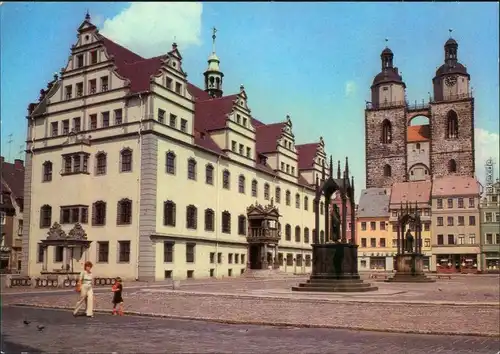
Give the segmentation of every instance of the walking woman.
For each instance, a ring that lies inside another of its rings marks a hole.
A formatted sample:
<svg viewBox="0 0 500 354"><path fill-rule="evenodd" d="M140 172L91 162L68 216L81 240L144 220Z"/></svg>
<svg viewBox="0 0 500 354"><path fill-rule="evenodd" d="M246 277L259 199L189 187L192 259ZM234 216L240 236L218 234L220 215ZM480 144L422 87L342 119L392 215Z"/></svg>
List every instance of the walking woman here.
<svg viewBox="0 0 500 354"><path fill-rule="evenodd" d="M76 305L74 310L73 315L76 316L81 307L86 303L86 317L93 317L93 290L92 286L93 282L93 276L91 270L93 266L92 262L88 261L84 265L84 271L80 274L77 285L77 292L79 288L80 294L80 298Z"/></svg>

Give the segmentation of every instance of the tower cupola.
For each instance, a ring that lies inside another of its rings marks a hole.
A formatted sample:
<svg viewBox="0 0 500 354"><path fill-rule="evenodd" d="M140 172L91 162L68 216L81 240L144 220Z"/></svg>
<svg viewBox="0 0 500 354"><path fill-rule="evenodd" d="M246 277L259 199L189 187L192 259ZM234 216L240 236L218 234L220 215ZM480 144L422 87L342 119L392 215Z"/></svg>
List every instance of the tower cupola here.
<svg viewBox="0 0 500 354"><path fill-rule="evenodd" d="M222 88L223 79L224 75L220 69L220 60L216 53L215 47L216 35L217 30L214 26L212 37L212 52L208 58L208 69L204 72L205 80L205 91L212 97L222 97L223 93Z"/></svg>

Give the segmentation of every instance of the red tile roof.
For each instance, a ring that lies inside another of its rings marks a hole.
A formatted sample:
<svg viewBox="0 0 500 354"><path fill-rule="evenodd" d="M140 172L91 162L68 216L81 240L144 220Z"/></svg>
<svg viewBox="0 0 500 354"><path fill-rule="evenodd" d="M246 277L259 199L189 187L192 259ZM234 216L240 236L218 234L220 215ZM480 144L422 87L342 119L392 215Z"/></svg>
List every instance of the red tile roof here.
<svg viewBox="0 0 500 354"><path fill-rule="evenodd" d="M390 204L397 204L409 202L410 203L429 203L431 194L432 183L429 181L417 181L413 182L409 182L393 183L391 190Z"/></svg>
<svg viewBox="0 0 500 354"><path fill-rule="evenodd" d="M227 115L232 111L237 94L230 95L219 98L211 98L208 93L192 84L188 83L187 89L194 98L195 106L195 117L194 128L195 144L205 149L221 155L226 155L207 133L214 130L225 128ZM163 56L146 59L134 53L126 48L99 34L100 38L108 53L112 55L119 75L130 80L130 94L150 91L151 76L157 73L161 67ZM277 141L280 137L285 123L265 124L258 120L252 118L252 124L256 130L256 155L276 151ZM318 143L311 144L297 145L299 170L312 168ZM274 173L271 167L256 161L256 167L269 173ZM308 185L304 178L299 177L299 183Z"/></svg>
<svg viewBox="0 0 500 354"><path fill-rule="evenodd" d="M24 182L24 167L21 160L17 160L17 165L12 163L4 162L4 157L1 157L1 177L3 181L13 193L15 199L23 198Z"/></svg>
<svg viewBox="0 0 500 354"><path fill-rule="evenodd" d="M303 170L312 169L314 165L316 155L319 143L311 143L307 144L297 145L296 146L299 158L299 162L298 166L299 170Z"/></svg>
<svg viewBox="0 0 500 354"><path fill-rule="evenodd" d="M407 130L407 142L420 142L429 141L430 139L430 132L429 125L419 125L417 126L409 126Z"/></svg>
<svg viewBox="0 0 500 354"><path fill-rule="evenodd" d="M462 176L445 176L447 177L437 178L433 181L432 194L433 197L444 196L460 195L461 196L476 195L480 194L480 188L479 183L476 179L472 177Z"/></svg>

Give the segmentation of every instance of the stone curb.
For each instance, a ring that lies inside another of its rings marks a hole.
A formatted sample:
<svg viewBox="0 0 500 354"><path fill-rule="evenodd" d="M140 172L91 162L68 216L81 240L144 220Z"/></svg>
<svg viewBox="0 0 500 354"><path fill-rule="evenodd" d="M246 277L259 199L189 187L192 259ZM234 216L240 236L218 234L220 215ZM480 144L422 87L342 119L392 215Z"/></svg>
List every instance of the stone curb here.
<svg viewBox="0 0 500 354"><path fill-rule="evenodd" d="M217 318L201 317L185 316L162 314L148 313L133 311L125 311L129 315L141 317L160 318L179 320L201 321L225 324L250 325L259 326L287 327L292 328L320 328L359 331L366 331L386 333L414 334L435 335L458 336L472 336L477 337L500 338L500 334L476 332L461 332L439 331L412 330L404 329L385 329L354 326L347 326L325 325L297 323L276 322L262 321L234 320L219 319ZM46 309L65 310L73 310L73 307L63 306L34 305L22 304L14 304L10 306ZM109 310L97 309L93 311L96 313L110 314Z"/></svg>
<svg viewBox="0 0 500 354"><path fill-rule="evenodd" d="M433 306L445 306L468 307L489 307L500 308L500 303L496 302L476 302L478 303L460 302L432 301L423 302L425 301L406 300L408 301L398 300L370 299L345 299L334 298L330 299L320 298L295 298L286 294L281 295L240 294L222 293L202 292L175 290L164 289L164 293L192 296L212 296L223 298L234 298L263 299L273 301L280 301L287 300L295 302L308 303L321 303L358 304L385 304L408 305Z"/></svg>

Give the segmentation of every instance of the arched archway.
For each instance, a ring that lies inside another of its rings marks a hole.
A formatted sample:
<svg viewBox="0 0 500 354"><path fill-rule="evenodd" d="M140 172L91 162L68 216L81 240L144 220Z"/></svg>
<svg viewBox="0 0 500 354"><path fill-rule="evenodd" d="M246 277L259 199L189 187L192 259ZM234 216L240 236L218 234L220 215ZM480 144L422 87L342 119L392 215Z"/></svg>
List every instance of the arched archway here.
<svg viewBox="0 0 500 354"><path fill-rule="evenodd" d="M429 117L422 115L413 115L415 116L410 116L408 119L408 126L423 126L428 125L430 124L430 120Z"/></svg>
<svg viewBox="0 0 500 354"><path fill-rule="evenodd" d="M419 181L426 180L430 179L430 172L429 167L422 163L416 163L409 168L408 176L408 180L411 181Z"/></svg>
<svg viewBox="0 0 500 354"><path fill-rule="evenodd" d="M387 163L384 167L384 177L391 177L392 175L392 169L390 165L388 164Z"/></svg>
<svg viewBox="0 0 500 354"><path fill-rule="evenodd" d="M448 172L451 173L456 173L457 171L457 165L456 160L452 159L451 158L448 162Z"/></svg>
<svg viewBox="0 0 500 354"><path fill-rule="evenodd" d="M453 110L450 110L447 115L446 124L446 135L445 135L447 139L454 139L458 138L458 136L459 126L457 113Z"/></svg>

